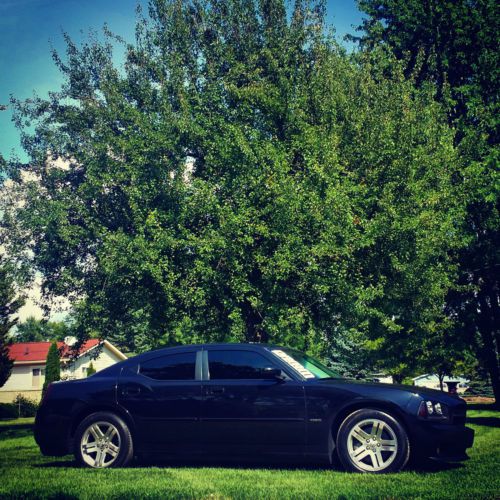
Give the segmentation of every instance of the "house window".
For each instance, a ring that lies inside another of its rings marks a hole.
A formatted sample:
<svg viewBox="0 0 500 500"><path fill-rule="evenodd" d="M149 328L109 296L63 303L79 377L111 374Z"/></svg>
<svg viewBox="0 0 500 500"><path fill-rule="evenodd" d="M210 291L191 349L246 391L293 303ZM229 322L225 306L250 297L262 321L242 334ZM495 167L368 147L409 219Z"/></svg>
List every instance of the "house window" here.
<svg viewBox="0 0 500 500"><path fill-rule="evenodd" d="M39 368L33 368L32 371L32 386L33 388L37 388L40 387L41 371L41 369Z"/></svg>

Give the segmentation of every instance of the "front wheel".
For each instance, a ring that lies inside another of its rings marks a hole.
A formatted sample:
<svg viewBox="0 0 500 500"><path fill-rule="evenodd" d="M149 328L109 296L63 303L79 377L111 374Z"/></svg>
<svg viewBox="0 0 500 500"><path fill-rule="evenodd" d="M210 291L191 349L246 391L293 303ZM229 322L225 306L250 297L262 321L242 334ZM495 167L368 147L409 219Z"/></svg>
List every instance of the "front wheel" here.
<svg viewBox="0 0 500 500"><path fill-rule="evenodd" d="M96 412L86 417L79 425L75 434L75 456L80 465L87 467L98 468L118 467L127 465L133 457L133 448L132 437L128 427L122 419L113 413L105 412Z"/></svg>
<svg viewBox="0 0 500 500"><path fill-rule="evenodd" d="M382 411L373 409L362 409L352 413L342 422L337 435L337 452L340 460L345 469L351 471L377 473L395 472L401 470L409 460L410 447L408 437L404 428L394 417Z"/></svg>

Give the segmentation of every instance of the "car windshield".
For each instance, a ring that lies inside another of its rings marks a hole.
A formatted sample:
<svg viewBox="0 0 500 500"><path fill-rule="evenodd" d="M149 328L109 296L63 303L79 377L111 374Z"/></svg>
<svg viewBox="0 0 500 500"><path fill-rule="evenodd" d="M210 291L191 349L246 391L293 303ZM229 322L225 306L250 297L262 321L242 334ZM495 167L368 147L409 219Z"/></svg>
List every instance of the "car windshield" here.
<svg viewBox="0 0 500 500"><path fill-rule="evenodd" d="M316 359L306 354L290 349L274 349L271 351L283 361L296 370L306 379L310 379L314 378L318 379L333 378L342 378L340 375L329 368Z"/></svg>

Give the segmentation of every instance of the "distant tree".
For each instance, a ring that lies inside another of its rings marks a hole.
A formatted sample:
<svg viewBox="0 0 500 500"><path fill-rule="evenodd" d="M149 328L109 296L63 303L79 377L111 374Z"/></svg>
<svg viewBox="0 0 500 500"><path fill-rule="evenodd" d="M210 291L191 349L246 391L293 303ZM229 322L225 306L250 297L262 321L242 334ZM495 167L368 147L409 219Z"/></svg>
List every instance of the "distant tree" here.
<svg viewBox="0 0 500 500"><path fill-rule="evenodd" d="M466 392L466 396L494 397L495 397L492 386L490 378L488 373L489 372L478 366L474 372L470 375L470 379L469 386Z"/></svg>
<svg viewBox="0 0 500 500"><path fill-rule="evenodd" d="M24 302L15 288L13 281L12 274L6 261L0 256L0 387L3 386L10 376L13 364L9 356L9 347L11 340L9 333L16 324L18 320L16 314Z"/></svg>
<svg viewBox="0 0 500 500"><path fill-rule="evenodd" d="M354 329L338 335L333 335L325 357L325 362L335 371L340 375L355 378L365 378L372 369L374 365L374 361L370 359L368 352L364 347L365 337L358 331Z"/></svg>
<svg viewBox="0 0 500 500"><path fill-rule="evenodd" d="M42 391L44 393L50 383L60 380L60 354L56 342L53 342L50 347L47 356L45 371L45 379Z"/></svg>
<svg viewBox="0 0 500 500"><path fill-rule="evenodd" d="M15 342L28 342L54 340L58 341L62 341L66 336L70 335L70 326L65 322L61 322L41 320L29 316L24 322L18 324L13 338Z"/></svg>
<svg viewBox="0 0 500 500"><path fill-rule="evenodd" d="M91 361L87 370L87 378L95 373L96 373L96 371L94 367L92 362Z"/></svg>
<svg viewBox="0 0 500 500"><path fill-rule="evenodd" d="M16 331L13 339L17 342L28 342L43 341L47 339L43 333L44 331L44 322L41 320L39 320L32 316L30 316L25 320L17 325Z"/></svg>
<svg viewBox="0 0 500 500"><path fill-rule="evenodd" d="M457 368L461 359L462 350L455 349L452 337L445 334L445 333L431 335L423 340L424 344L422 348L422 353L419 360L419 366L425 371L429 373L436 374L438 377L441 391L444 391L444 378L457 373Z"/></svg>

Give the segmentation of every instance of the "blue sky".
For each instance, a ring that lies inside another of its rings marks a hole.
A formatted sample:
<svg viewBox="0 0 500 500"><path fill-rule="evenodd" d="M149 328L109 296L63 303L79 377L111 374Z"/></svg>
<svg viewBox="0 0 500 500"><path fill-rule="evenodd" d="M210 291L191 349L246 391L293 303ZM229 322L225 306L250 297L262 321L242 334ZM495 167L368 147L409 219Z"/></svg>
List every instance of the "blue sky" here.
<svg viewBox="0 0 500 500"><path fill-rule="evenodd" d="M61 82L61 77L51 58L50 43L60 51L65 50L61 32L67 31L74 40L82 40L89 28L100 29L104 23L108 24L112 31L129 40L133 39L136 0L0 0L0 104L8 104L10 94L14 94L17 98L28 98L35 90L42 98L50 90L57 90ZM335 26L339 38L353 32L352 25L360 25L361 15L355 4L355 0L328 0L328 21ZM6 159L17 153L24 162L26 158L20 147L18 132L11 122L11 110L0 111L0 152Z"/></svg>

